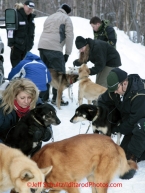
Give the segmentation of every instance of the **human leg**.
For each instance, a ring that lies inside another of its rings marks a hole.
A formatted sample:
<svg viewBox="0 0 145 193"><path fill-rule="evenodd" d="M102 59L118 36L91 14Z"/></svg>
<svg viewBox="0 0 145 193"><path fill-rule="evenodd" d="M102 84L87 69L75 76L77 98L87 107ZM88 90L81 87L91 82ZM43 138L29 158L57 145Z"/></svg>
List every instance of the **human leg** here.
<svg viewBox="0 0 145 193"><path fill-rule="evenodd" d="M143 160L143 158L145 158L145 156L143 156L143 155L145 151L145 118L143 118L139 120L135 125L132 134L133 132L133 134L130 141L128 145L128 154L133 155L138 159L136 160L140 160L141 156Z"/></svg>
<svg viewBox="0 0 145 193"><path fill-rule="evenodd" d="M105 66L103 70L97 74L96 81L96 83L107 88L107 77L109 73L113 68L114 70L114 67L111 67Z"/></svg>
<svg viewBox="0 0 145 193"><path fill-rule="evenodd" d="M48 102L49 100L49 90L50 86L51 85L47 84L47 90L45 91L41 91L39 95L39 96L43 102Z"/></svg>
<svg viewBox="0 0 145 193"><path fill-rule="evenodd" d="M18 48L14 47L11 49L10 58L10 59L13 69L22 59L23 61L24 56L25 58L26 52L26 51L19 50Z"/></svg>

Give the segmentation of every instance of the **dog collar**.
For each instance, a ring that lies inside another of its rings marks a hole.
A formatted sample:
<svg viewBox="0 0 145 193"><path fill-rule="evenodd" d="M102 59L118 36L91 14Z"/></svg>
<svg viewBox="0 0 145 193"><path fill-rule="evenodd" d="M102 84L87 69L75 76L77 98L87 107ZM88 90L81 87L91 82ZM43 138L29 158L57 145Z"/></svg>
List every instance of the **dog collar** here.
<svg viewBox="0 0 145 193"><path fill-rule="evenodd" d="M43 126L41 123L42 122L40 122L33 116L31 117L38 123Z"/></svg>
<svg viewBox="0 0 145 193"><path fill-rule="evenodd" d="M84 79L90 77L88 76L83 76L85 77L78 78L78 80Z"/></svg>

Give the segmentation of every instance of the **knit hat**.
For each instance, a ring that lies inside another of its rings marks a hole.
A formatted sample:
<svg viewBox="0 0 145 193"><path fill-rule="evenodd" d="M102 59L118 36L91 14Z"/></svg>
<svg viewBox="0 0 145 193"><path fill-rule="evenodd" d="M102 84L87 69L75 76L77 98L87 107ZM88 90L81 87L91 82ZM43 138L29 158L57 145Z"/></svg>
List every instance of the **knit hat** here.
<svg viewBox="0 0 145 193"><path fill-rule="evenodd" d="M118 84L124 81L127 77L127 73L124 71L118 68L116 68L112 70L107 77L107 82L108 92L115 92L113 91L117 90L118 86Z"/></svg>
<svg viewBox="0 0 145 193"><path fill-rule="evenodd" d="M67 4L63 4L62 3L61 8L66 11L66 12L68 15L71 11L71 7Z"/></svg>
<svg viewBox="0 0 145 193"><path fill-rule="evenodd" d="M25 5L29 6L28 7L33 9L35 6L34 2L30 0L28 0L23 4Z"/></svg>
<svg viewBox="0 0 145 193"><path fill-rule="evenodd" d="M75 41L76 47L77 49L81 49L83 47L87 45L87 40L85 39L81 36L77 36Z"/></svg>

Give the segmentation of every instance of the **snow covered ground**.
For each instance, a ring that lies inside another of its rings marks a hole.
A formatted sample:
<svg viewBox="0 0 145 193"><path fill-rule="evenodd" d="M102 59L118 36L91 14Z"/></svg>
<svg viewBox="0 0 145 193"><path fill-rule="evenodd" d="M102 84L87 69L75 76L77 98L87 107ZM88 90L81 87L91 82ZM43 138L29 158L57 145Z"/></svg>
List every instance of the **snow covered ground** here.
<svg viewBox="0 0 145 193"><path fill-rule="evenodd" d="M121 56L122 64L121 68L126 71L130 74L135 73L139 74L141 77L145 79L145 48L139 44L135 44L130 41L128 37L124 33L123 31L116 29L118 41L117 39L117 49ZM53 126L54 138L55 141L61 140L81 133L85 133L88 127L89 123L87 122L74 124L70 123L70 119L74 114L76 107L77 109L76 101L77 103L78 87L78 83L75 83L72 88L73 94L73 101L72 103L68 97L68 92L66 89L63 94L64 99L69 101L69 106L65 107L62 107L62 110L57 110L57 114L61 121L61 124L57 126ZM145 161L141 161L143 162L138 163L139 168L133 179L129 180L122 180L116 177L112 182L116 186L119 182L121 185L121 187L110 187L108 190L108 193L145 193ZM75 43L75 38L80 35L86 38L90 37L93 38L93 34L92 29L89 23L89 20L77 17L71 17L74 27L74 32L75 36L74 41ZM10 59L9 61L10 52L10 48L6 46L7 44L6 31L2 28L0 32L1 37L5 44L4 60L5 76L6 78L11 68ZM45 16L41 18L35 18L36 28L35 43L33 48L31 51L35 54L39 54L37 47L40 36L43 28L43 24L46 18ZM78 51L74 44L72 53L66 65L67 70L69 66L73 66L73 61L78 58ZM80 188L80 193L91 193L91 189L86 187L87 188ZM89 77L94 81L96 76ZM86 178L81 182L86 184ZM89 63L87 64L91 67L94 64ZM88 133L92 133L91 127ZM83 103L86 103L85 99Z"/></svg>

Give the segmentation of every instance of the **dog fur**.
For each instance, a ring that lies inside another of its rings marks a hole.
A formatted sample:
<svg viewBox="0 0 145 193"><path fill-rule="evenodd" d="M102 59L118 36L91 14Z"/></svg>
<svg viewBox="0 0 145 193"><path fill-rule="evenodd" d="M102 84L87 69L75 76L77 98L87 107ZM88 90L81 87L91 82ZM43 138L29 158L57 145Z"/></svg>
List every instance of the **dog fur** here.
<svg viewBox="0 0 145 193"><path fill-rule="evenodd" d="M129 179L133 177L137 169L137 164L132 160L127 161L125 154L122 148L113 142L111 138L107 136L95 134L83 134L79 135L43 146L40 151L37 152L32 158L37 164L39 168L43 168L52 165L53 167L50 173L46 176L47 188L53 188L48 192L51 193L58 192L62 189L69 193L78 193L81 191L76 187L64 185L67 183L79 183L82 179L86 177L89 182L97 184L98 183L102 183L109 184L115 176L119 176L124 179ZM92 187L94 193L107 193L107 186L99 187ZM60 186L54 187L49 182L56 184L60 183ZM64 186L62 187L62 183Z"/></svg>
<svg viewBox="0 0 145 193"><path fill-rule="evenodd" d="M79 69L79 86L78 97L79 107L83 102L83 98L86 98L88 100L88 104L91 104L92 100L95 100L96 99L103 93L108 89L104 87L91 81L92 80L88 78L89 76L90 71L86 64L82 64L80 68Z"/></svg>
<svg viewBox="0 0 145 193"><path fill-rule="evenodd" d="M1 133L0 137L5 144L12 147L20 149L24 154L28 156L28 155L31 156L31 154L35 152L35 149L37 152L37 147L40 148L41 148L42 141L33 142L33 135L29 133L29 129L33 126L43 130L43 131L52 124L53 125L57 125L61 123L56 114L56 110L55 109L52 105L46 103L38 106L34 109L29 112L26 116L22 117L20 121L18 122L16 126L2 133Z"/></svg>
<svg viewBox="0 0 145 193"><path fill-rule="evenodd" d="M78 69L79 68L73 67L68 67L69 69L70 70L66 71L66 74L77 74L78 75L79 74Z"/></svg>
<svg viewBox="0 0 145 193"><path fill-rule="evenodd" d="M59 108L57 109L61 109L60 106L61 101L62 93L65 89L70 87L70 85L71 85L77 81L78 81L78 75L74 74L63 74L58 72L53 69L49 69L49 70L51 74L52 80L50 84L56 89L57 89L57 93L56 106Z"/></svg>
<svg viewBox="0 0 145 193"><path fill-rule="evenodd" d="M76 109L75 114L71 119L70 122L75 123L82 121L89 120L87 121L92 121L92 128L94 133L100 133L100 132L105 135L110 136L111 136L113 127L118 125L121 119L121 116L119 111L115 108L111 108L110 110L100 106L97 106L89 104L82 104ZM120 145L120 137L121 137L119 133L117 135L117 144Z"/></svg>
<svg viewBox="0 0 145 193"><path fill-rule="evenodd" d="M3 144L0 144L0 193L2 193L11 189L15 189L16 190L12 192L27 193L39 193L42 191L45 177L50 171L52 168L51 166L47 168L43 169L40 170L35 162L31 160L27 157L20 151L16 149L12 148L9 147ZM28 184L32 185L36 183L37 185L36 187L30 187ZM42 185L42 186L38 187L38 185L41 181Z"/></svg>

